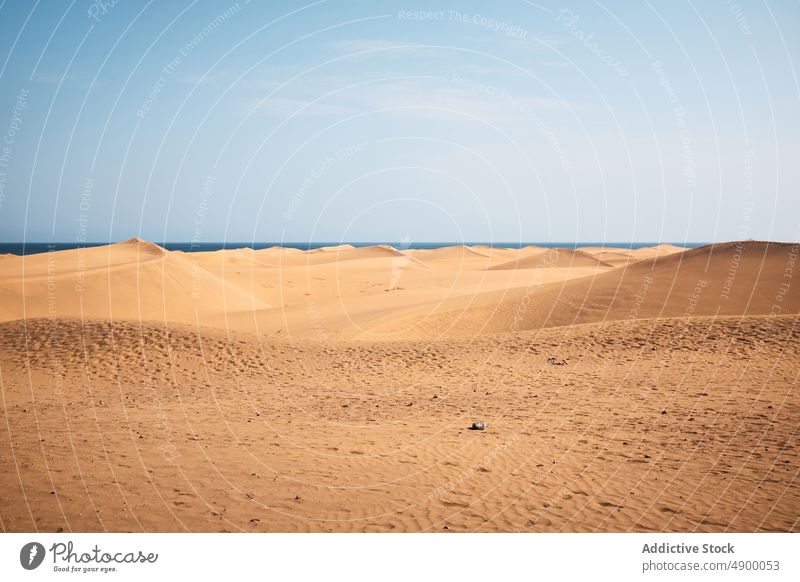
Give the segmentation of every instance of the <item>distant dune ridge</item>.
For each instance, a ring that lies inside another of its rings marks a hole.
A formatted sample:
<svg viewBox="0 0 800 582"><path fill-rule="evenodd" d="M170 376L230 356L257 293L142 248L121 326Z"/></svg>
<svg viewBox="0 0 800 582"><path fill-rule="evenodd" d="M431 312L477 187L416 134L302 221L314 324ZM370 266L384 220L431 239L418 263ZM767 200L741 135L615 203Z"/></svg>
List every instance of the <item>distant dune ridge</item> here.
<svg viewBox="0 0 800 582"><path fill-rule="evenodd" d="M608 267L613 266L597 257L602 253L593 254L577 249L556 249L547 250L533 256L523 257L504 263L489 268L493 270L521 269L542 268L550 268L597 267L603 266Z"/></svg>
<svg viewBox="0 0 800 582"><path fill-rule="evenodd" d="M194 262L191 255L169 252L154 244L136 238L112 245L0 259L0 319L9 320L30 317L76 317L121 320L167 321L189 323L198 321L196 317L240 310L267 309L269 305ZM243 248L238 254L243 255L248 252Z"/></svg>
<svg viewBox="0 0 800 582"><path fill-rule="evenodd" d="M3 392L0 449L0 525L7 531L800 531L800 480L798 451L800 350L798 245L755 241L723 243L693 249L664 245L633 250L605 247L504 249L478 245L419 250L342 245L306 251L278 247L195 253L171 251L137 238L112 245L24 256L0 255L0 386ZM486 422L485 431L467 430L473 422Z"/></svg>
<svg viewBox="0 0 800 582"><path fill-rule="evenodd" d="M797 271L790 268L793 245L752 241L711 245L690 250L666 244L637 250L590 247L583 249L502 249L458 246L427 250L399 250L386 245L359 247L340 245L304 252L276 247L255 251L249 248L199 253L172 252L136 238L107 246L0 259L0 321L40 317L68 317L184 323L302 339L419 339L507 332L609 320L691 316L788 314L800 312L800 285L793 284Z"/></svg>
<svg viewBox="0 0 800 582"><path fill-rule="evenodd" d="M410 334L419 337L433 329L458 331L459 335L531 329L613 320L670 317L797 314L800 309L800 285L794 261L798 247L792 245L750 241L712 245L684 251L659 253L631 264L579 278L535 287L484 295L472 302L469 312L461 309L442 310L428 318L422 333ZM523 301L527 307L521 313Z"/></svg>

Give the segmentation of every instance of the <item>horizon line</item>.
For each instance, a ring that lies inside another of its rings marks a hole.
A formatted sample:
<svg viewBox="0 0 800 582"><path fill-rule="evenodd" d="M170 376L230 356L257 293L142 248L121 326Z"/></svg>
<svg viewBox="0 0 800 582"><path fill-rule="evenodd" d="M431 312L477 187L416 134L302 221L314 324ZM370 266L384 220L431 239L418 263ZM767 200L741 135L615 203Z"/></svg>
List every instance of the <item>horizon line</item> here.
<svg viewBox="0 0 800 582"><path fill-rule="evenodd" d="M494 245L499 244L639 244L717 244L742 241L753 241L761 239L735 239L714 241L690 240L681 241L671 240L635 240L631 241L619 240L600 241L594 240L579 241L559 240L550 241L546 240L502 240L492 241L480 240L458 241L448 240L444 241L428 240L410 241L372 240L342 240L338 241L330 240L297 241L291 240L282 241L276 240L232 240L228 241L222 240L204 241L200 242L189 240L178 240L160 241L138 237L129 238L111 241L0 241L0 244L51 244L55 245L68 244L96 244L101 245L125 242L135 238L155 244L192 244L196 245L213 244L274 244L278 245L289 244L387 244L395 243L408 244L457 244L461 245L480 244ZM765 240L762 242L783 242L792 243L796 241Z"/></svg>

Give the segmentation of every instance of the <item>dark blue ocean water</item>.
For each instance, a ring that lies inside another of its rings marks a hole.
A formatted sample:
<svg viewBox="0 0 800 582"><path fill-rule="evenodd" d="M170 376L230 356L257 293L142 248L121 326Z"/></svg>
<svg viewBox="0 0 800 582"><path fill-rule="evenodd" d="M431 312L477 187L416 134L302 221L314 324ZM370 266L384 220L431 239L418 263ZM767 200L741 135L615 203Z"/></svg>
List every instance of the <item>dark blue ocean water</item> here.
<svg viewBox="0 0 800 582"><path fill-rule="evenodd" d="M485 245L500 248L520 248L531 245L549 248L575 248L589 246L602 246L616 248L635 249L664 243L654 242L505 242L477 242L351 242L219 242L202 243L180 242L172 242L156 243L168 250L178 250L186 252L196 252L215 251L224 249L251 248L257 250L277 246L306 250L313 250L321 247L348 244L359 247L381 244L387 244L399 249L431 249L449 246L466 245ZM89 243L56 243L31 242L27 243L0 243L0 254L8 253L18 255L34 254L50 251L68 250L83 247L95 247L110 244L101 242ZM675 245L694 248L709 243L697 242L670 242Z"/></svg>

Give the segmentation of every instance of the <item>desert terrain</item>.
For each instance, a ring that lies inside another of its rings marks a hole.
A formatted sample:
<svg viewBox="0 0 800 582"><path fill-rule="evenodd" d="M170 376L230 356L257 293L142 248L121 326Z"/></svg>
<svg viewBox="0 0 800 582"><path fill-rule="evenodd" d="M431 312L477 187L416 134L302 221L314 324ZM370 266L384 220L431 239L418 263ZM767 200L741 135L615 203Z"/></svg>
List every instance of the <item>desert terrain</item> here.
<svg viewBox="0 0 800 582"><path fill-rule="evenodd" d="M184 254L135 239L107 246L22 256L0 255L0 527L4 531L382 531L551 531L800 531L800 393L800 283L797 245L754 241L723 243L691 249L667 245L636 249L601 247L563 249L460 246L426 250L341 246L305 251L279 247ZM486 422L486 430L469 430L473 422Z"/></svg>

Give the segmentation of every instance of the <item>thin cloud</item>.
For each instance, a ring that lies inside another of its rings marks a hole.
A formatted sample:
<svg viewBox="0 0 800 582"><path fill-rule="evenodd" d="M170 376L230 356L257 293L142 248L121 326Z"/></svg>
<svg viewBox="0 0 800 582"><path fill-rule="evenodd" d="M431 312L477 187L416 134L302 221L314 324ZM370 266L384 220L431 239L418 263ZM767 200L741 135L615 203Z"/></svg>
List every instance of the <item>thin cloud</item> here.
<svg viewBox="0 0 800 582"><path fill-rule="evenodd" d="M425 45L418 45L411 43L401 43L393 41L374 39L350 39L332 42L331 45L334 50L340 53L349 55L366 57L371 56L405 56L413 54L417 55L424 54L429 54L435 48Z"/></svg>
<svg viewBox="0 0 800 582"><path fill-rule="evenodd" d="M243 114L247 116L272 116L284 118L292 115L301 116L341 116L353 114L356 110L343 104L322 100L279 97L273 97L266 99L251 99L242 108Z"/></svg>
<svg viewBox="0 0 800 582"><path fill-rule="evenodd" d="M265 100L253 98L247 101L242 109L244 115L261 115L281 117L294 116L334 116L339 117L374 111L380 111L386 114L428 119L432 118L454 121L473 118L499 124L513 122L532 112L567 112L586 108L585 103L543 97L517 96L512 92L456 77L451 78L423 79L410 82L406 79L385 82L375 85L360 85L334 93L336 88L347 87L348 83L343 79L331 80L323 86L318 86L315 91L309 84L302 87L305 93L277 96Z"/></svg>

